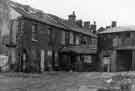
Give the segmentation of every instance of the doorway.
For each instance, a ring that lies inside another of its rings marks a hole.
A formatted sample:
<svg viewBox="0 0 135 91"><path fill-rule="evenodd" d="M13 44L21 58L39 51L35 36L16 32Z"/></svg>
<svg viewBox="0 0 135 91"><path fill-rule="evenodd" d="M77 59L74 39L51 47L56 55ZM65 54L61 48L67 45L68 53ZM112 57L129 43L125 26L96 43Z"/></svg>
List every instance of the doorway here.
<svg viewBox="0 0 135 91"><path fill-rule="evenodd" d="M118 50L117 53L117 70L120 71L128 71L132 70L132 50Z"/></svg>

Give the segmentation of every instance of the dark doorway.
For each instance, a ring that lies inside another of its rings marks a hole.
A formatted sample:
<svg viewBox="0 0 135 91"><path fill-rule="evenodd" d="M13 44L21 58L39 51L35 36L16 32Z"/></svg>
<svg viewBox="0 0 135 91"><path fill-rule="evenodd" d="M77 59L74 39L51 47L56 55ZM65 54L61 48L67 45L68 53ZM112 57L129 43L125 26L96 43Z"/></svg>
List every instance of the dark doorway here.
<svg viewBox="0 0 135 91"><path fill-rule="evenodd" d="M132 70L132 51L130 50L118 50L117 53L117 70L120 71L128 71Z"/></svg>

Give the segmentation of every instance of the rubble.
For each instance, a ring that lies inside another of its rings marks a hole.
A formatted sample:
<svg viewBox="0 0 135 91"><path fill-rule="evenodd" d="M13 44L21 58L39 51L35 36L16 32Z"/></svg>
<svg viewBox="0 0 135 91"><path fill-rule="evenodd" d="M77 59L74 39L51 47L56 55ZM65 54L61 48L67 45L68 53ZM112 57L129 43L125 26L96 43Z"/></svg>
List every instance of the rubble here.
<svg viewBox="0 0 135 91"><path fill-rule="evenodd" d="M123 73L119 73L106 80L105 81L106 84L108 84L108 86L109 87L105 88L110 90L98 90L101 91L134 91L135 89L134 83L133 80L134 82L135 76L133 75L127 73L129 72L125 73L127 72ZM116 88L115 89L117 88L117 90L112 90L112 88Z"/></svg>

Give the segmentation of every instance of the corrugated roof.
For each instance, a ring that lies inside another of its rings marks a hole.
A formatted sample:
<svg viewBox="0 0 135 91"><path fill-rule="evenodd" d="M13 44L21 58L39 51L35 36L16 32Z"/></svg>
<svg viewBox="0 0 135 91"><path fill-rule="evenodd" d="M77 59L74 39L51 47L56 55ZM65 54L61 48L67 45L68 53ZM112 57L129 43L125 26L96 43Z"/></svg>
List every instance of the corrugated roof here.
<svg viewBox="0 0 135 91"><path fill-rule="evenodd" d="M122 26L111 28L109 28L101 32L99 32L99 34L112 33L124 32L131 31L135 31L135 25L131 25L133 26Z"/></svg>
<svg viewBox="0 0 135 91"><path fill-rule="evenodd" d="M45 23L49 25L50 25L64 29L72 31L81 33L87 35L94 37L98 37L96 35L92 33L88 30L81 28L80 28L74 24L73 25L71 24L67 21L65 21L65 20L58 17L54 15L45 13L39 10L31 8L30 6L24 5L19 4L12 1L8 4L19 13L23 15L24 17L35 20Z"/></svg>

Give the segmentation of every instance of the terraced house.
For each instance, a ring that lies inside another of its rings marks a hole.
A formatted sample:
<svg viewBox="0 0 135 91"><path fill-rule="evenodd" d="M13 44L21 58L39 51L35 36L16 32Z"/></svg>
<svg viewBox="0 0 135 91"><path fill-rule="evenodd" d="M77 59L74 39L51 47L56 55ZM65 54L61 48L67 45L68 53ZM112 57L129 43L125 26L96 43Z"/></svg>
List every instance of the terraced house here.
<svg viewBox="0 0 135 91"><path fill-rule="evenodd" d="M99 54L100 64L101 64L100 66L103 72L104 71L130 71L135 69L135 53L134 49L135 45L135 31L134 33L135 29L135 26L114 26L112 25L116 25L118 24L114 23L113 22L111 27L106 29L98 34L99 35L98 39L99 37L99 44L98 42L99 50Z"/></svg>
<svg viewBox="0 0 135 91"><path fill-rule="evenodd" d="M6 13L2 12L3 16L7 16L7 20L5 17L1 17L0 19L4 21L1 29L3 31L5 31L4 27L5 25L7 29L7 31L3 37L1 37L5 39L3 44L5 50L8 49L0 54L7 55L8 57L7 67L6 70L9 70L25 72L39 72L55 70L65 70L70 71L68 70L81 71L89 71L85 69L94 70L96 70L96 59L97 43L96 28L96 22L93 23L95 24L90 24L90 22L85 22L84 25L83 25L81 20L76 20L76 16L74 11L69 17L67 21L58 17L54 15L45 13L40 10L34 9L29 6L25 5L22 5L11 1L5 0L1 0L1 6L6 8ZM6 5L2 6L2 3Z"/></svg>

